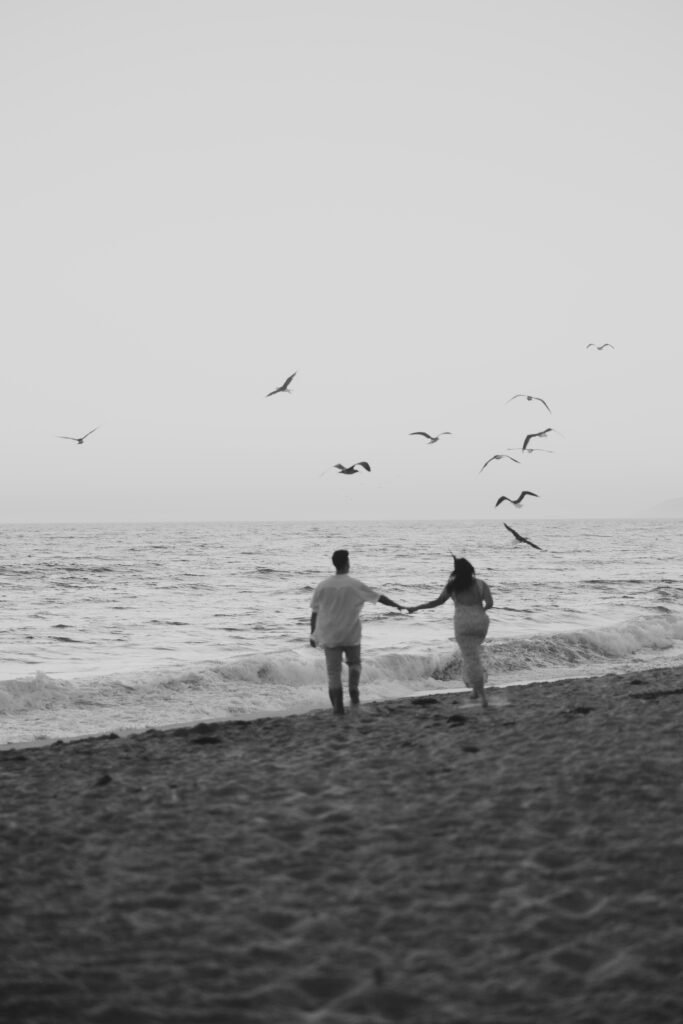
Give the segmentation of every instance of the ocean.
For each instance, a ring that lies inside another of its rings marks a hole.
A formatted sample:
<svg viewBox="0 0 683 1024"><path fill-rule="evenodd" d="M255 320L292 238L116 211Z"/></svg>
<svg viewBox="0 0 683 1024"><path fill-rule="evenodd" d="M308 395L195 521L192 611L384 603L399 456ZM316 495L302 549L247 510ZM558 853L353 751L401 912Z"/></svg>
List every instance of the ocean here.
<svg viewBox="0 0 683 1024"><path fill-rule="evenodd" d="M11 525L0 527L0 746L40 743L115 732L119 734L211 721L297 713L328 706L323 654L309 646L310 599L316 583L333 571L330 556L335 547L349 548L352 574L400 603L413 604L437 597L452 567L451 553L467 557L491 588L495 603L484 651L491 687L683 664L683 520L528 520L511 511L505 521L544 550L516 542L500 520ZM461 685L450 604L409 616L376 604L364 606L362 700L381 700Z"/></svg>

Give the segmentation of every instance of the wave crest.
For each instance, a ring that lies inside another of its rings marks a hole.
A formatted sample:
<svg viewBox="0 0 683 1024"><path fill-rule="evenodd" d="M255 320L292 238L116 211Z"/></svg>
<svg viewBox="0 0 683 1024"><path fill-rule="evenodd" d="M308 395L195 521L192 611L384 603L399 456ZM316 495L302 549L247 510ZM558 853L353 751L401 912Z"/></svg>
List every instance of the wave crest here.
<svg viewBox="0 0 683 1024"><path fill-rule="evenodd" d="M38 737L53 739L120 731L137 731L218 719L250 718L303 712L328 705L325 668L321 652L308 648L304 651L245 656L219 662L189 663L143 671L94 675L85 678L61 679L40 671L31 676L0 681L0 743L29 742ZM492 685L557 678L570 669L579 674L601 674L607 670L625 669L639 659L651 657L653 652L666 652L666 658L683 656L683 617L666 612L593 628L487 641L483 651ZM456 649L446 650L391 650L364 652L361 688L363 699L382 700L403 696L432 687L435 681L460 681L460 659Z"/></svg>

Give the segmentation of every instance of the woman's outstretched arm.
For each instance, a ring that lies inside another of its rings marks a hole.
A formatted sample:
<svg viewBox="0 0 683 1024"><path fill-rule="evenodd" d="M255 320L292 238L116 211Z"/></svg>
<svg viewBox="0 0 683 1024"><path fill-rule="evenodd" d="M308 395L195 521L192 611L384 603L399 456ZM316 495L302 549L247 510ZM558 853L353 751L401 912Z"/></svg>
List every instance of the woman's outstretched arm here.
<svg viewBox="0 0 683 1024"><path fill-rule="evenodd" d="M413 613L420 610L429 609L439 606L445 603L450 596L447 586L436 599L416 606L407 607L408 612L412 614Z"/></svg>

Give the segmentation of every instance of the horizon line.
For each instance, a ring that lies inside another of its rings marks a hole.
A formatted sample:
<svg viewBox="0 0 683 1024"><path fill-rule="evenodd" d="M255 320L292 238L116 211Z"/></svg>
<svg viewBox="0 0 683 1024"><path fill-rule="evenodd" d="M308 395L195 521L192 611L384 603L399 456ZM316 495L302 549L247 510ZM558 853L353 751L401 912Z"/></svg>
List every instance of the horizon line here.
<svg viewBox="0 0 683 1024"><path fill-rule="evenodd" d="M424 522L499 522L502 526L502 521L492 516L477 517L473 516L445 516L443 517L377 517L281 518L254 518L160 519L121 519L113 520L99 519L77 520L68 519L60 520L0 520L0 526L57 526L142 525L223 524L274 523L332 523L345 522L370 523L393 522L397 523ZM683 512L674 515L650 512L625 515L611 515L607 514L589 515L543 516L538 515L526 516L515 515L515 520L522 522L547 522L609 520L632 520L636 519L651 520L672 520L683 519Z"/></svg>

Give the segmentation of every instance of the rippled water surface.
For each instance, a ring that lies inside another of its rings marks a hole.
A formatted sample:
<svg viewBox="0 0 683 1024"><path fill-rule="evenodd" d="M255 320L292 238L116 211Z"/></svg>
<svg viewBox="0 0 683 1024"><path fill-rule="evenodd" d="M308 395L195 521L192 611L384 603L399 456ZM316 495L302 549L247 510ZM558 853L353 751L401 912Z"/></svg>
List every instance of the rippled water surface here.
<svg viewBox="0 0 683 1024"><path fill-rule="evenodd" d="M315 584L332 570L330 555L335 547L350 548L352 573L402 603L416 603L437 596L452 566L451 552L468 557L493 591L495 602L486 649L493 682L597 673L634 664L652 664L683 657L683 522L679 520L524 520L515 515L509 524L544 550L517 543L499 521L127 524L4 526L0 537L0 743L33 731L47 736L117 727L163 724L211 715L262 714L316 706L324 697L320 654L308 648L309 601ZM381 606L366 606L364 617L365 691L381 698L425 686L436 675L457 676L457 658L453 661L452 615L448 605L412 616L398 615Z"/></svg>

